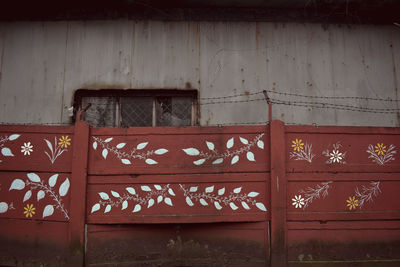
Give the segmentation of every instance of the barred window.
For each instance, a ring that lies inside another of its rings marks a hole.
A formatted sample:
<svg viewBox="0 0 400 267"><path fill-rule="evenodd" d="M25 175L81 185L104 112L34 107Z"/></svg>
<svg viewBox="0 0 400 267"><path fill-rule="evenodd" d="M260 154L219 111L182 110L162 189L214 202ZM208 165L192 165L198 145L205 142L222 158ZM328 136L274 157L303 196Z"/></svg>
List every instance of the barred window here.
<svg viewBox="0 0 400 267"><path fill-rule="evenodd" d="M92 127L134 127L157 126L189 126L197 124L197 91L193 90L88 90L80 89L75 94L75 110L85 108L90 102L91 106L84 114L84 120L88 122Z"/></svg>

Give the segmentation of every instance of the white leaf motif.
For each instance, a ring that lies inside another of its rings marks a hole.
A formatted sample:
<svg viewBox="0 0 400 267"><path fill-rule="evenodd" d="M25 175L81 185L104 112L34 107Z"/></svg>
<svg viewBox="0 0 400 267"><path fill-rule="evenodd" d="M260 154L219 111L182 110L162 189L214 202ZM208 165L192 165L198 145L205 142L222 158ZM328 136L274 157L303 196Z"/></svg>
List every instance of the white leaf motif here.
<svg viewBox="0 0 400 267"><path fill-rule="evenodd" d="M0 214L3 213L7 212L8 208L8 204L5 202L0 202Z"/></svg>
<svg viewBox="0 0 400 267"><path fill-rule="evenodd" d="M141 209L141 205L140 204L136 204L133 211L131 212L135 213L140 211Z"/></svg>
<svg viewBox="0 0 400 267"><path fill-rule="evenodd" d="M107 149L103 149L102 154L103 158L106 159L108 154L108 150Z"/></svg>
<svg viewBox="0 0 400 267"><path fill-rule="evenodd" d="M189 206L193 206L194 205L192 201L188 195L186 198L186 202Z"/></svg>
<svg viewBox="0 0 400 267"><path fill-rule="evenodd" d="M30 190L28 190L25 194L23 200L24 203L26 201L29 200L32 195L32 191Z"/></svg>
<svg viewBox="0 0 400 267"><path fill-rule="evenodd" d="M247 139L240 137L239 137L241 142L246 145L249 143Z"/></svg>
<svg viewBox="0 0 400 267"><path fill-rule="evenodd" d="M145 162L150 165L153 165L158 163L158 162L152 159L146 159Z"/></svg>
<svg viewBox="0 0 400 267"><path fill-rule="evenodd" d="M249 192L247 196L251 197L255 197L259 195L259 193L257 192L250 192L250 194Z"/></svg>
<svg viewBox="0 0 400 267"><path fill-rule="evenodd" d="M249 161L255 161L254 154L250 151L248 152L247 152L246 156Z"/></svg>
<svg viewBox="0 0 400 267"><path fill-rule="evenodd" d="M145 142L141 143L137 145L137 149L139 150L143 149L147 146L148 142Z"/></svg>
<svg viewBox="0 0 400 267"><path fill-rule="evenodd" d="M126 144L127 143L120 143L115 147L119 149L120 149L124 147Z"/></svg>
<svg viewBox="0 0 400 267"><path fill-rule="evenodd" d="M101 199L106 200L110 199L109 198L109 195L107 193L103 192L100 192L98 193L101 198Z"/></svg>
<svg viewBox="0 0 400 267"><path fill-rule="evenodd" d="M222 208L222 207L219 202L215 201L214 204L214 205L217 210L221 210Z"/></svg>
<svg viewBox="0 0 400 267"><path fill-rule="evenodd" d="M53 205L48 205L44 208L42 218L44 218L50 216L54 213L54 209Z"/></svg>
<svg viewBox="0 0 400 267"><path fill-rule="evenodd" d="M152 190L151 189L149 186L141 186L141 190L144 191L148 192Z"/></svg>
<svg viewBox="0 0 400 267"><path fill-rule="evenodd" d="M101 204L97 203L94 205L93 206L91 210L91 213L93 213L99 210L100 209L100 205Z"/></svg>
<svg viewBox="0 0 400 267"><path fill-rule="evenodd" d="M164 199L164 201L167 205L172 206L173 206L171 199L167 197L167 198Z"/></svg>
<svg viewBox="0 0 400 267"><path fill-rule="evenodd" d="M209 150L214 150L215 147L213 143L208 141L206 141L207 146Z"/></svg>
<svg viewBox="0 0 400 267"><path fill-rule="evenodd" d="M230 203L229 204L232 210L236 210L239 208L232 202Z"/></svg>
<svg viewBox="0 0 400 267"><path fill-rule="evenodd" d="M234 137L230 138L227 142L226 146L228 149L233 147L234 143Z"/></svg>
<svg viewBox="0 0 400 267"><path fill-rule="evenodd" d="M39 190L41 191L38 191L37 196L37 201L38 201L44 198L45 196L45 192L43 190Z"/></svg>
<svg viewBox="0 0 400 267"><path fill-rule="evenodd" d="M107 143L113 140L113 138L111 137L109 138L108 138L103 142Z"/></svg>
<svg viewBox="0 0 400 267"><path fill-rule="evenodd" d="M241 192L242 187L238 187L239 188L236 188L232 191L237 194Z"/></svg>
<svg viewBox="0 0 400 267"><path fill-rule="evenodd" d="M50 187L54 187L57 181L58 175L59 174L56 174L52 175L49 179L48 184L49 182Z"/></svg>
<svg viewBox="0 0 400 267"><path fill-rule="evenodd" d="M111 211L111 205L108 204L105 209L104 212L105 213L107 213Z"/></svg>
<svg viewBox="0 0 400 267"><path fill-rule="evenodd" d="M236 155L232 158L231 162L231 166L232 165L236 164L239 160L239 156L237 155Z"/></svg>
<svg viewBox="0 0 400 267"><path fill-rule="evenodd" d="M199 159L199 160L192 162L196 165L202 165L205 161L207 159Z"/></svg>
<svg viewBox="0 0 400 267"><path fill-rule="evenodd" d="M126 189L130 194L135 195L136 193L135 189L131 187L127 187Z"/></svg>
<svg viewBox="0 0 400 267"><path fill-rule="evenodd" d="M199 201L201 204L201 205L206 206L208 206L208 203L202 198L200 198Z"/></svg>
<svg viewBox="0 0 400 267"><path fill-rule="evenodd" d="M70 185L69 179L67 177L66 179L61 185L59 189L59 194L61 197L65 196L68 192Z"/></svg>
<svg viewBox="0 0 400 267"><path fill-rule="evenodd" d="M156 190L160 190L163 188L159 185L154 185L154 187Z"/></svg>
<svg viewBox="0 0 400 267"><path fill-rule="evenodd" d="M168 152L168 150L163 148L159 149L157 149L154 153L157 155L162 155Z"/></svg>
<svg viewBox="0 0 400 267"><path fill-rule="evenodd" d="M162 195L161 195L157 197L157 203L158 205L161 201L162 203L163 197Z"/></svg>
<svg viewBox="0 0 400 267"><path fill-rule="evenodd" d="M249 210L250 208L246 202L242 201L241 203L244 209Z"/></svg>
<svg viewBox="0 0 400 267"><path fill-rule="evenodd" d="M210 186L210 187L205 188L205 192L208 193L209 193L213 192L214 188L214 186Z"/></svg>
<svg viewBox="0 0 400 267"><path fill-rule="evenodd" d="M170 195L175 196L175 195L174 191L170 188L169 187L168 192Z"/></svg>
<svg viewBox="0 0 400 267"><path fill-rule="evenodd" d="M128 206L128 201L126 200L124 201L123 201L121 210L125 210Z"/></svg>
<svg viewBox="0 0 400 267"><path fill-rule="evenodd" d="M98 145L99 144L95 141L94 143L93 141L93 149L96 150Z"/></svg>
<svg viewBox="0 0 400 267"><path fill-rule="evenodd" d="M9 189L9 191L13 190L13 189L17 190L21 190L25 188L25 182L20 179L15 179L12 183Z"/></svg>
<svg viewBox="0 0 400 267"><path fill-rule="evenodd" d="M256 207L263 211L266 211L266 209L263 203L259 202L257 202L256 205Z"/></svg>
<svg viewBox="0 0 400 267"><path fill-rule="evenodd" d="M33 182L39 182L41 181L39 176L37 174L33 173L28 173L27 176L29 179L30 180Z"/></svg>
<svg viewBox="0 0 400 267"><path fill-rule="evenodd" d="M132 164L130 163L132 162L128 159L121 159L121 162L126 165Z"/></svg>
<svg viewBox="0 0 400 267"><path fill-rule="evenodd" d="M9 148L5 147L3 148L2 148L1 152L3 155L4 156L14 156Z"/></svg>
<svg viewBox="0 0 400 267"><path fill-rule="evenodd" d="M8 139L11 141L15 140L21 136L18 134L12 134L14 135L10 135Z"/></svg>
<svg viewBox="0 0 400 267"><path fill-rule="evenodd" d="M112 190L111 191L112 196L117 197L115 198L120 198L120 194L119 193Z"/></svg>
<svg viewBox="0 0 400 267"><path fill-rule="evenodd" d="M196 156L200 154L199 150L198 150L195 148L185 148L187 149L182 149L186 154L192 156Z"/></svg>
<svg viewBox="0 0 400 267"><path fill-rule="evenodd" d="M46 139L44 139L51 152L53 152L53 148L51 142Z"/></svg>
<svg viewBox="0 0 400 267"><path fill-rule="evenodd" d="M220 158L216 159L216 160L211 163L213 164L221 164L223 162L223 158Z"/></svg>
<svg viewBox="0 0 400 267"><path fill-rule="evenodd" d="M264 149L264 142L261 140L260 139L257 143L257 145L260 149Z"/></svg>
<svg viewBox="0 0 400 267"><path fill-rule="evenodd" d="M149 208L154 205L154 199L150 199L148 202L148 204L147 208Z"/></svg>
<svg viewBox="0 0 400 267"><path fill-rule="evenodd" d="M198 188L197 186L192 186L194 187L190 187L189 192L195 192L199 189Z"/></svg>
<svg viewBox="0 0 400 267"><path fill-rule="evenodd" d="M225 187L222 188L218 190L218 195L223 195L225 192Z"/></svg>

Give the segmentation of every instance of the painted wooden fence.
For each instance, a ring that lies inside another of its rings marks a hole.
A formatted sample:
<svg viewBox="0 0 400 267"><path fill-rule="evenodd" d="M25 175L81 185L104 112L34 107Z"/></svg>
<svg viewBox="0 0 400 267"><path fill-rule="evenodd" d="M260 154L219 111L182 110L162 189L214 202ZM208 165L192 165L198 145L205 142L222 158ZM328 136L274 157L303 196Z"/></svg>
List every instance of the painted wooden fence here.
<svg viewBox="0 0 400 267"><path fill-rule="evenodd" d="M135 266L301 266L337 264L371 263L384 266L400 264L400 201L396 201L400 186L400 163L398 152L400 144L400 129L394 128L285 126L281 121L273 121L269 126L160 128L109 128L89 129L86 123L78 121L74 127L16 126L0 126L0 236L1 242L0 263L4 265L45 264L64 266L104 266L108 265Z"/></svg>

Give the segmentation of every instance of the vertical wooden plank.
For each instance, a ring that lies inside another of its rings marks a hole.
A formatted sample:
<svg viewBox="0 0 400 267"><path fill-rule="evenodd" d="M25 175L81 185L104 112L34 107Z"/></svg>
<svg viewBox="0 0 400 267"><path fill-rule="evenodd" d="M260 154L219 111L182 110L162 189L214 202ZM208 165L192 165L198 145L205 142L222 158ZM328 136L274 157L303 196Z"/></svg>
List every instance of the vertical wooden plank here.
<svg viewBox="0 0 400 267"><path fill-rule="evenodd" d="M70 261L69 266L84 266L84 232L86 208L86 195L87 173L88 154L89 134L89 127L87 123L79 120L75 125L74 137L75 139L73 151L71 182L71 193L70 218L69 231Z"/></svg>
<svg viewBox="0 0 400 267"><path fill-rule="evenodd" d="M270 123L270 147L271 155L270 153L271 161L271 266L276 266L285 267L287 263L286 260L287 256L286 245L286 187L287 185L285 169L285 129L282 121L275 120Z"/></svg>

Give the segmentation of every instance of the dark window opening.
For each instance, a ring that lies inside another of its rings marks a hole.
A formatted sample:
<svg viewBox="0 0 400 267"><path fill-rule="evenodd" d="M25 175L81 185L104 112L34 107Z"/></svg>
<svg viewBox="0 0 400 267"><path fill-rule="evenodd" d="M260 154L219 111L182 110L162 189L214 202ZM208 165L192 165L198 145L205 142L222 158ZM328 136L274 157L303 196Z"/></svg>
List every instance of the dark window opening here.
<svg viewBox="0 0 400 267"><path fill-rule="evenodd" d="M166 126L192 126L197 124L197 90L88 90L82 89L75 92L74 103L74 110L80 110L90 104L92 106L85 112L83 119L89 123L92 127L131 127Z"/></svg>

